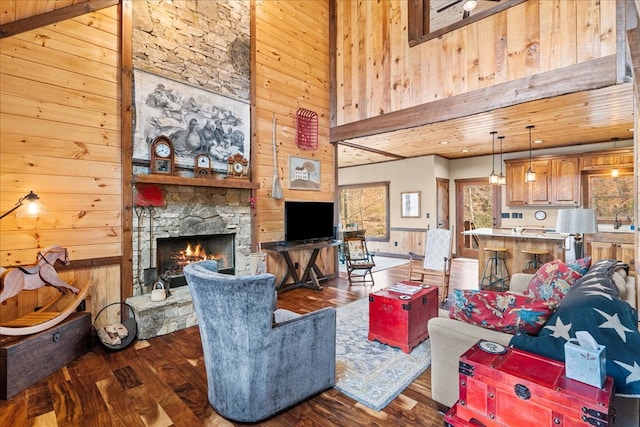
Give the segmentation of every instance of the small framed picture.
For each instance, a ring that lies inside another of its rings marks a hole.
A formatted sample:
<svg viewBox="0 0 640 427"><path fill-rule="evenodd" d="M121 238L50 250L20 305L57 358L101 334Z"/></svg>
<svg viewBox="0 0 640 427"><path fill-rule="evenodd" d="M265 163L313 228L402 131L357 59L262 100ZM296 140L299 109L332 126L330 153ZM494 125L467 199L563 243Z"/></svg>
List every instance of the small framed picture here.
<svg viewBox="0 0 640 427"><path fill-rule="evenodd" d="M420 218L420 191L416 192L405 192L401 193L401 217L406 218Z"/></svg>
<svg viewBox="0 0 640 427"><path fill-rule="evenodd" d="M320 161L318 160L293 156L289 156L289 189L302 190L311 190L320 191Z"/></svg>

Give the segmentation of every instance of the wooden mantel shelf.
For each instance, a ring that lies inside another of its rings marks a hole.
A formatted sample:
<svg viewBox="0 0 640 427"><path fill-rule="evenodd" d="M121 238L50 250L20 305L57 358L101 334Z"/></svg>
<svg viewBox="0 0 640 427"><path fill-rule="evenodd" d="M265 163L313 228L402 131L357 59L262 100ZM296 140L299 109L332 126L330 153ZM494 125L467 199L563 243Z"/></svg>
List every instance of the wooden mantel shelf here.
<svg viewBox="0 0 640 427"><path fill-rule="evenodd" d="M244 179L233 178L219 179L197 178L193 178L177 176L169 176L153 174L139 174L133 176L133 183L143 183L169 185L193 186L226 188L249 189L256 189L260 187L260 184Z"/></svg>

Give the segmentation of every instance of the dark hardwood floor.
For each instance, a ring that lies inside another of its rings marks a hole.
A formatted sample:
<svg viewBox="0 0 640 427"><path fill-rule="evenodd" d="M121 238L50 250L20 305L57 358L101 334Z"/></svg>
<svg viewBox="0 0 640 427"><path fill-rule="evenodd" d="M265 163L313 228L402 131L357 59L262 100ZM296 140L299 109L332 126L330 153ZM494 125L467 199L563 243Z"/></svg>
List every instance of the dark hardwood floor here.
<svg viewBox="0 0 640 427"><path fill-rule="evenodd" d="M238 426L243 424L231 422L218 415L208 404L206 378L198 326L148 340L135 342L130 347L118 352L108 352L96 343L91 351L69 365L23 391L8 401L0 401L0 427L41 426L155 426ZM442 407L431 400L430 367L382 411L373 411L334 389L327 390L255 426L443 426ZM281 294L278 301L279 307L302 313L328 306L339 307L406 278L407 266L401 266L374 273L375 286L350 286L344 275L323 284L323 292L298 288ZM452 263L451 288L477 288L477 261L459 258Z"/></svg>

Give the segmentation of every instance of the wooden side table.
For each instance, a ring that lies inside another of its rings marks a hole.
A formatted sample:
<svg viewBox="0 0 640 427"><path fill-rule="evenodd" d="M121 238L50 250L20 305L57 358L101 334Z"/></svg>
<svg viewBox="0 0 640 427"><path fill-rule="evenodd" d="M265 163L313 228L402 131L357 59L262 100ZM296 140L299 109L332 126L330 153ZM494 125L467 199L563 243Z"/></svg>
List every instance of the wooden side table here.
<svg viewBox="0 0 640 427"><path fill-rule="evenodd" d="M426 285L416 282L405 281L400 283L414 286L420 288L418 292L412 295L392 291L388 288L369 295L369 329L368 340L377 340L382 343L399 348L407 354L420 343L428 338L427 324L430 319L438 316L438 287Z"/></svg>

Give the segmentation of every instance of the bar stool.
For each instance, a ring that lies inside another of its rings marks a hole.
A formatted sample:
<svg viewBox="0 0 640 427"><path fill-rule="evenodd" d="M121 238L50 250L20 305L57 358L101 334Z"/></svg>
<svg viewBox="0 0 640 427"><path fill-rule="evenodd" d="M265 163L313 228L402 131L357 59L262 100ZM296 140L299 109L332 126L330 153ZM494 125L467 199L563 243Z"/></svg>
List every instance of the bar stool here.
<svg viewBox="0 0 640 427"><path fill-rule="evenodd" d="M525 266L525 269L522 270L522 272L527 273L535 273L538 269L543 263L540 261L539 256L542 255L547 255L550 253L549 250L544 249L526 248L521 250L522 253L533 255L533 258L530 259Z"/></svg>
<svg viewBox="0 0 640 427"><path fill-rule="evenodd" d="M508 251L506 247L486 247L482 249L487 252L494 252L486 261L480 286L481 289L490 287L499 283L502 291L506 290L505 285L510 279L510 275L503 255ZM498 255L502 252L502 256Z"/></svg>

